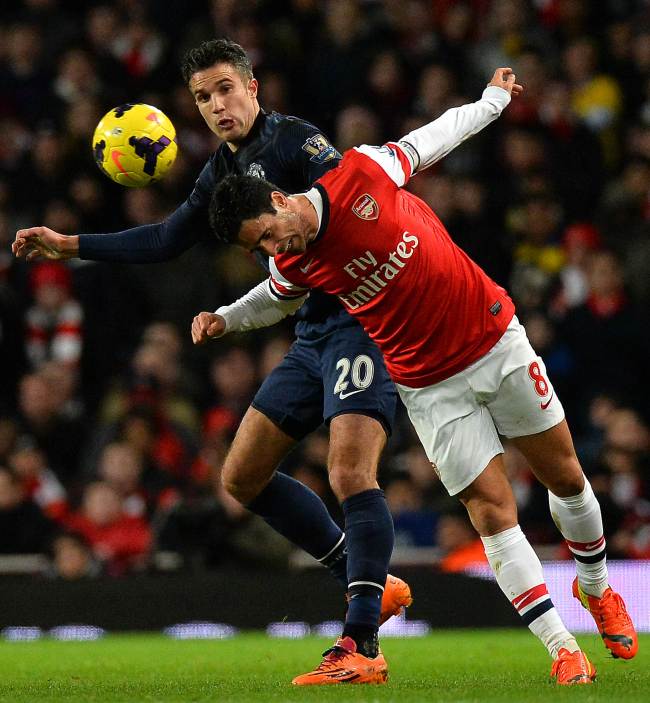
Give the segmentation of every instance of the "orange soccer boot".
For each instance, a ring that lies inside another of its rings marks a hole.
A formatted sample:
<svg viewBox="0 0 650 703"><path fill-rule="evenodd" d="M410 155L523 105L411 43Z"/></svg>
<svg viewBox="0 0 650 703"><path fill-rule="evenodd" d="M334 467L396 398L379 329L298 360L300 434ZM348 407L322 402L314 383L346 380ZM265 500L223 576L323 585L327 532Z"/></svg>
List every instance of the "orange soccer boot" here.
<svg viewBox="0 0 650 703"><path fill-rule="evenodd" d="M357 653L356 644L352 638L346 637L337 640L333 647L323 652L323 660L315 670L298 676L293 679L292 684L301 686L310 685L325 685L346 683L355 684L380 684L385 683L388 677L387 664L381 651L375 658L369 658Z"/></svg>
<svg viewBox="0 0 650 703"><path fill-rule="evenodd" d="M561 648L558 653L557 657L553 663L550 676L555 679L558 685L567 685L590 684L596 679L596 670L583 652L579 650L574 652L569 652L566 648Z"/></svg>
<svg viewBox="0 0 650 703"><path fill-rule="evenodd" d="M382 598L379 622L380 626L387 621L390 617L400 615L404 607L409 607L413 600L411 594L410 588L406 582L399 578L388 574Z"/></svg>
<svg viewBox="0 0 650 703"><path fill-rule="evenodd" d="M580 587L577 578L573 580L572 593L592 615L605 645L614 658L632 659L638 651L638 637L631 619L627 612L623 598L609 587L600 599L585 593Z"/></svg>

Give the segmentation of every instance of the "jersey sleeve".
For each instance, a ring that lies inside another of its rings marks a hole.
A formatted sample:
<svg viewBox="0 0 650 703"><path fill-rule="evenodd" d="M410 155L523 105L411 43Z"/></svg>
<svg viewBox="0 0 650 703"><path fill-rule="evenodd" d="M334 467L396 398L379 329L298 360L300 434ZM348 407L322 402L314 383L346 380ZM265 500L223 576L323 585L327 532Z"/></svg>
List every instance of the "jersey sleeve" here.
<svg viewBox="0 0 650 703"><path fill-rule="evenodd" d="M414 160L417 156L406 145L391 142L380 147L376 146L363 145L353 148L355 152L363 154L371 159L380 166L391 180L399 187L404 186L408 181L415 171Z"/></svg>
<svg viewBox="0 0 650 703"><path fill-rule="evenodd" d="M483 92L481 100L448 110L435 120L411 132L399 141L399 146L408 156L413 165L413 171L420 171L441 159L467 139L477 133L498 118L504 108L509 104L511 97L507 91L497 86L488 86Z"/></svg>
<svg viewBox="0 0 650 703"><path fill-rule="evenodd" d="M162 222L149 225L145 225L114 233L100 234L80 234L79 239L79 255L81 259L111 262L134 263L155 263L169 260L179 255L200 241L205 234L209 232L208 207L215 180L212 157L203 169L190 196L172 213Z"/></svg>
<svg viewBox="0 0 650 703"><path fill-rule="evenodd" d="M269 259L270 276L267 280L269 290L271 294L276 300L285 301L303 298L308 294L309 289L297 285L289 281L279 270L273 258Z"/></svg>
<svg viewBox="0 0 650 703"><path fill-rule="evenodd" d="M310 123L291 118L285 123L281 136L277 141L278 152L284 167L297 175L302 189L307 190L320 178L327 172L336 166L342 157L326 136Z"/></svg>
<svg viewBox="0 0 650 703"><path fill-rule="evenodd" d="M390 142L380 147L365 145L355 147L355 151L366 155L378 164L398 187L404 186L413 174L431 165L442 158L468 138L481 130L497 118L510 101L510 94L505 90L496 86L488 86L479 101L448 110L437 119L411 132L397 142Z"/></svg>
<svg viewBox="0 0 650 703"><path fill-rule="evenodd" d="M215 312L223 317L225 322L224 334L232 332L242 332L274 325L287 316L295 313L305 301L308 294L288 300L280 300L273 296L266 281L263 281L231 305L219 307Z"/></svg>

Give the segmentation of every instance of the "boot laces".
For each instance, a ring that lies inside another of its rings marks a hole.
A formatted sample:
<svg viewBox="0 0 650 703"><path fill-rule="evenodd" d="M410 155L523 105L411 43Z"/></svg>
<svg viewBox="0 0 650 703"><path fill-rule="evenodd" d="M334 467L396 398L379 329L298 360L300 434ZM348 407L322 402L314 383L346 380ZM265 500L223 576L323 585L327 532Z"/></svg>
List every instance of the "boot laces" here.
<svg viewBox="0 0 650 703"><path fill-rule="evenodd" d="M340 665L341 660L351 653L346 649L338 645L335 645L325 651L322 656L324 657L317 669L317 671L326 671Z"/></svg>
<svg viewBox="0 0 650 703"><path fill-rule="evenodd" d="M606 593L601 602L602 602L603 606L613 603L613 607L611 610L607 610L603 607L601 616L604 623L621 619L626 623L630 620L629 616L625 608L624 603L620 595L610 590Z"/></svg>

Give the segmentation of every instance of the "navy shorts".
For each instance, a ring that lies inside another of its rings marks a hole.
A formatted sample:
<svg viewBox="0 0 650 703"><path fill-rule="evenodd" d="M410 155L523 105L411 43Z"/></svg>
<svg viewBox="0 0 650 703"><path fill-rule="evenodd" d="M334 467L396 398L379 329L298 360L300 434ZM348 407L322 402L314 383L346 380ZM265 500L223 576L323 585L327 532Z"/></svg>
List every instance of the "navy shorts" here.
<svg viewBox="0 0 650 703"><path fill-rule="evenodd" d="M329 423L333 417L343 414L359 414L374 417L380 422L389 436L392 430L397 398L396 390L389 376L379 349L368 337L360 326L355 325L338 329L333 333L314 341L297 338L282 361L265 380L252 402L253 407L264 414L288 435L298 440L312 432L324 422Z"/></svg>

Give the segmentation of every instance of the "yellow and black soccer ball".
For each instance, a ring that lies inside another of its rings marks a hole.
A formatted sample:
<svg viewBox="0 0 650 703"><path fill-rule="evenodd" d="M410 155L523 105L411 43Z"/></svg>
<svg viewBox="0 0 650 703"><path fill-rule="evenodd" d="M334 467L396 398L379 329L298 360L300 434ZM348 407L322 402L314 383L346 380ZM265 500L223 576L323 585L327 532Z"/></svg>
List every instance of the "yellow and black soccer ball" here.
<svg viewBox="0 0 650 703"><path fill-rule="evenodd" d="M120 185L131 187L143 187L161 179L171 169L177 154L176 131L171 121L162 111L153 106L141 103L135 104L128 103L111 109L99 122L94 132L92 145L94 159L98 166L107 176Z"/></svg>

